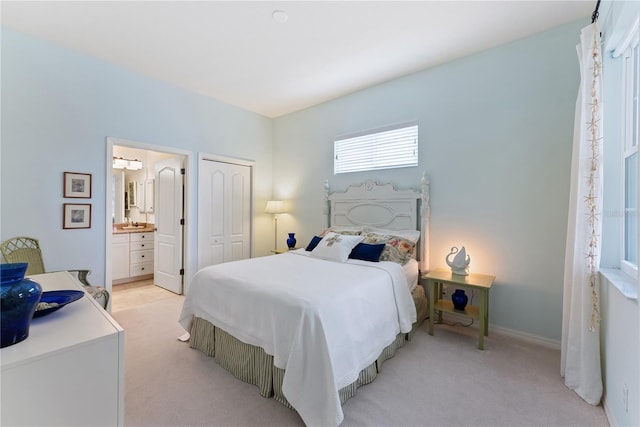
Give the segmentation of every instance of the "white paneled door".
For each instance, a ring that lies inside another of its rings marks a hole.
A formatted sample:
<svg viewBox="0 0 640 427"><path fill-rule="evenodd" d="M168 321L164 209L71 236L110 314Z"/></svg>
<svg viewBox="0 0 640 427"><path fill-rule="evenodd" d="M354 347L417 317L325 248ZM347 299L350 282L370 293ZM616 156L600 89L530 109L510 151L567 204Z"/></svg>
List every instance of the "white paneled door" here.
<svg viewBox="0 0 640 427"><path fill-rule="evenodd" d="M198 269L212 265L251 257L251 167L247 165L202 159L199 164L198 193Z"/></svg>
<svg viewBox="0 0 640 427"><path fill-rule="evenodd" d="M182 263L183 241L183 186L182 159L177 157L156 162L155 167L155 219L156 229L154 241L154 283L159 286L178 294L182 294L183 286Z"/></svg>

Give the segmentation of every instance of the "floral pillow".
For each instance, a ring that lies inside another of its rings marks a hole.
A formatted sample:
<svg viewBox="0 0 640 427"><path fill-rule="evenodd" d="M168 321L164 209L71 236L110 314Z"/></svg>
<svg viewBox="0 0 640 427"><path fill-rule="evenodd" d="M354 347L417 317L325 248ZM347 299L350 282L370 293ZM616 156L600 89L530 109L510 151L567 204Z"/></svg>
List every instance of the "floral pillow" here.
<svg viewBox="0 0 640 427"><path fill-rule="evenodd" d="M372 233L369 232L364 235L363 243L374 244L385 243L385 247L380 257L380 261L392 261L404 265L411 259L415 259L415 251L416 243L402 237L393 235Z"/></svg>
<svg viewBox="0 0 640 427"><path fill-rule="evenodd" d="M363 234L373 233L377 234L386 235L390 235L394 236L401 237L415 244L417 243L419 239L421 234L419 230L405 229L406 230L399 229L395 230L369 227L363 227Z"/></svg>
<svg viewBox="0 0 640 427"><path fill-rule="evenodd" d="M320 235L320 237L324 237L327 234L331 232L338 234L345 235L362 235L362 227L356 226L357 227L343 226L334 226L324 230Z"/></svg>

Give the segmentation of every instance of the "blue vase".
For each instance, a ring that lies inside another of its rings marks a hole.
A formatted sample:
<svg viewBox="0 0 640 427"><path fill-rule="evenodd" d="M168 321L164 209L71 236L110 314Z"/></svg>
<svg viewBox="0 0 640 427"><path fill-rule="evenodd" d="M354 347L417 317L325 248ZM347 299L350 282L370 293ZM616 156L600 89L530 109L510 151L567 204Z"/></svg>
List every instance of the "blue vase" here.
<svg viewBox="0 0 640 427"><path fill-rule="evenodd" d="M286 241L287 245L289 249L294 249L296 245L297 242L295 238L295 233L288 233L288 238Z"/></svg>
<svg viewBox="0 0 640 427"><path fill-rule="evenodd" d="M6 347L22 341L28 337L30 324L42 294L42 287L37 283L24 277L28 263L10 263L8 264L0 264L0 283L1 287L0 300L0 347Z"/></svg>
<svg viewBox="0 0 640 427"><path fill-rule="evenodd" d="M451 296L454 308L454 309L459 310L464 310L468 302L468 296L466 295L464 290L460 289L456 289L452 296Z"/></svg>

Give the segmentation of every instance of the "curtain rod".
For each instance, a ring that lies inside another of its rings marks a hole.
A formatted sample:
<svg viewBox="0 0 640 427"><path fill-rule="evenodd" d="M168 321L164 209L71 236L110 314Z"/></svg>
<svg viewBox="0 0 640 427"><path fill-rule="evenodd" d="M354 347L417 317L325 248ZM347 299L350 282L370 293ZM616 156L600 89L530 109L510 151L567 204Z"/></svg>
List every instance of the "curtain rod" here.
<svg viewBox="0 0 640 427"><path fill-rule="evenodd" d="M592 15L592 24L596 22L599 16L599 8L601 0L597 0L597 3L594 11Z"/></svg>

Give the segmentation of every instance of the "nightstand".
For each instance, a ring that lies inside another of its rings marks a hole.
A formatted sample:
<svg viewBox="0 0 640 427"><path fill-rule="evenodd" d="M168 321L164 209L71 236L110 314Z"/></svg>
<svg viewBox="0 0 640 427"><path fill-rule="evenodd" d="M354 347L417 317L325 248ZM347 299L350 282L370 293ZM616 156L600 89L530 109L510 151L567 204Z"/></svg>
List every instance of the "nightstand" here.
<svg viewBox="0 0 640 427"><path fill-rule="evenodd" d="M429 334L433 336L434 328L435 313L438 312L438 320L442 322L442 313L447 312L456 314L479 320L479 334L478 349L484 350L484 336L488 336L488 319L489 291L495 279L495 276L473 273L466 276L454 275L450 270L444 269L437 269L421 276L427 283L429 310ZM441 299L442 292L444 283L456 287L467 287L471 288L479 293L479 301L477 306L473 305L467 305L464 310L458 310L453 307L453 302Z"/></svg>
<svg viewBox="0 0 640 427"><path fill-rule="evenodd" d="M281 249L271 250L271 253L276 254L280 254L288 252L290 250L294 250L299 248L294 248L292 249Z"/></svg>

